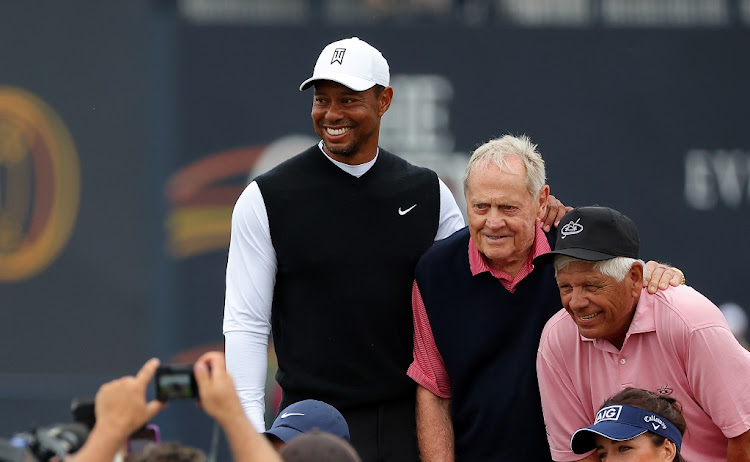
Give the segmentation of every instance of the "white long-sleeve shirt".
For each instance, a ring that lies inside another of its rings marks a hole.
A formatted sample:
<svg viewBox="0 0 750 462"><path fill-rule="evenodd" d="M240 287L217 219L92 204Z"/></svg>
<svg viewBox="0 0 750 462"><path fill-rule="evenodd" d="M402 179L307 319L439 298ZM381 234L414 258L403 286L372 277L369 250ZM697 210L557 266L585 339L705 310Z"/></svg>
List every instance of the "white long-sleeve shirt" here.
<svg viewBox="0 0 750 462"><path fill-rule="evenodd" d="M276 255L271 239L269 221L264 201L257 183L253 181L238 198L233 212L230 244L226 275L226 290L223 325L227 369L233 377L240 399L246 414L258 431L265 431L265 385L267 373L268 341L271 328L271 313L277 264ZM449 188L439 179L440 195L440 212L439 225L435 240L443 239L465 226L464 219ZM377 157L368 163L357 165L349 165L325 157L352 176L360 177L375 164Z"/></svg>

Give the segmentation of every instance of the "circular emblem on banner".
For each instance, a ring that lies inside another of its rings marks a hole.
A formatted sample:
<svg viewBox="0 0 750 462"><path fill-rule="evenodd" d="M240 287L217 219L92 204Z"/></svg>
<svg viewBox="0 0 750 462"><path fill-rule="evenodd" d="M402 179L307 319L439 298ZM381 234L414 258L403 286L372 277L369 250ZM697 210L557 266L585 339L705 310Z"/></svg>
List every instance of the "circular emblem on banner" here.
<svg viewBox="0 0 750 462"><path fill-rule="evenodd" d="M27 279L46 269L59 255L69 240L73 230L78 211L80 195L80 165L71 136L59 116L43 101L27 91L14 87L0 86L0 282L9 282Z"/></svg>

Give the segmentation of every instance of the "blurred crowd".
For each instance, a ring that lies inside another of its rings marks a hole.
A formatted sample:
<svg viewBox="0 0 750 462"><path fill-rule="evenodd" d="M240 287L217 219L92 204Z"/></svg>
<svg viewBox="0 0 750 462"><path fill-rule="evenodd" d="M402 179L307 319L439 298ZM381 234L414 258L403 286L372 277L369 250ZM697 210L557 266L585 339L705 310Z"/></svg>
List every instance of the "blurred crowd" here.
<svg viewBox="0 0 750 462"><path fill-rule="evenodd" d="M198 22L244 22L299 23L314 21L356 23L385 23L403 24L426 23L452 23L472 26L486 24L528 26L562 25L570 27L583 27L593 25L635 25L646 26L683 25L726 26L750 23L750 0L642 0L627 2L615 0L365 0L181 0L178 4L183 15Z"/></svg>
<svg viewBox="0 0 750 462"><path fill-rule="evenodd" d="M168 406L169 398L148 400L147 391L153 381L157 381L157 389L162 386L158 372L161 362L154 358L145 363L135 376L125 376L102 385L97 392L94 402L92 419L82 417L81 421L35 432L35 436L23 440L18 437L0 445L0 462L56 461L87 462L117 461L124 462L205 462L209 459L203 450L180 442L160 441L158 428L150 421ZM357 452L349 443L349 430L345 419L335 408L318 400L306 400L296 403L281 411L269 430L263 433L257 432L245 415L236 392L234 382L226 370L224 356L222 352L208 352L201 356L193 367L198 406L218 423L225 433L234 461L343 462L361 462ZM178 399L192 398L188 393L174 396ZM151 440L142 445L136 443L144 438Z"/></svg>

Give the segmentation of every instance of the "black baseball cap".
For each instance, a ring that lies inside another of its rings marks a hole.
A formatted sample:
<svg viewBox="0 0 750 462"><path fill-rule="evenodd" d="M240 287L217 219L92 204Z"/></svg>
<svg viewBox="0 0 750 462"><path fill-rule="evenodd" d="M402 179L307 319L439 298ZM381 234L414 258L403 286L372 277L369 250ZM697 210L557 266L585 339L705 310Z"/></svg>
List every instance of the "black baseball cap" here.
<svg viewBox="0 0 750 462"><path fill-rule="evenodd" d="M535 264L553 263L555 255L563 255L586 261L598 261L610 259L616 257L626 257L639 259L639 238L637 228L631 219L619 212L608 207L596 206L586 206L575 208L564 215L558 228L555 250L539 256L534 259Z"/></svg>

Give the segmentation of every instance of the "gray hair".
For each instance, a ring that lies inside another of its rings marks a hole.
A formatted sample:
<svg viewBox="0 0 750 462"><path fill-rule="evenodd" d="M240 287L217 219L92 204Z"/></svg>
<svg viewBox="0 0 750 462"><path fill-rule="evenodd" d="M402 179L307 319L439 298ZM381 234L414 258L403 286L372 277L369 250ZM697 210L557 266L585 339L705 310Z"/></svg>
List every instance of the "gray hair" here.
<svg viewBox="0 0 750 462"><path fill-rule="evenodd" d="M625 257L615 257L615 258L593 262L593 269L606 276L614 278L617 282L621 282L635 264L639 264L644 269L646 264L642 260ZM578 261L586 261L563 255L557 255L554 259L555 276L557 272L564 269L573 262Z"/></svg>
<svg viewBox="0 0 750 462"><path fill-rule="evenodd" d="M474 166L488 167L491 162L504 171L514 173L508 166L507 156L518 156L523 162L526 169L526 185L529 192L534 198L538 197L539 192L546 182L546 174L544 160L536 149L537 145L532 143L528 136L524 135L519 136L505 135L500 138L490 140L476 149L473 153L466 168L463 184L465 195L468 189L468 182L470 173Z"/></svg>

